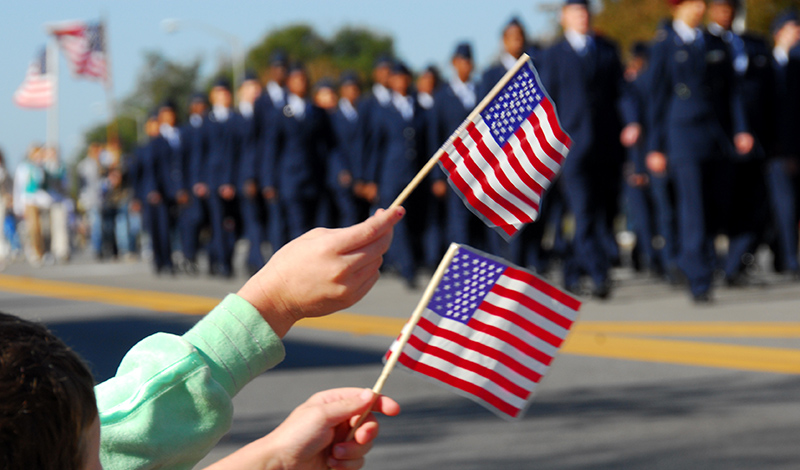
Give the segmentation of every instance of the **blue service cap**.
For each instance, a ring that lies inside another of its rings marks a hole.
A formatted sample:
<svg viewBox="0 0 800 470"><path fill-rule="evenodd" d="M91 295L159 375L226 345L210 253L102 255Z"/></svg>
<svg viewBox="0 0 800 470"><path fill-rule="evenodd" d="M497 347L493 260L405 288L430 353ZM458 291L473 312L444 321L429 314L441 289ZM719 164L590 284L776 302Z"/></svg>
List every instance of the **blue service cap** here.
<svg viewBox="0 0 800 470"><path fill-rule="evenodd" d="M564 5L580 5L584 6L588 8L589 6L589 1L587 0L565 0Z"/></svg>
<svg viewBox="0 0 800 470"><path fill-rule="evenodd" d="M799 23L800 21L797 10L793 8L789 8L784 10L775 17L771 25L771 31L773 35L777 33L780 29L782 29L787 23L792 22Z"/></svg>
<svg viewBox="0 0 800 470"><path fill-rule="evenodd" d="M322 78L316 82L315 86L318 90L320 89L327 88L333 90L334 88L333 80L328 77L324 77Z"/></svg>
<svg viewBox="0 0 800 470"><path fill-rule="evenodd" d="M467 42L462 42L457 45L452 58L459 57L466 59L471 60L473 59L472 50L471 44Z"/></svg>
<svg viewBox="0 0 800 470"><path fill-rule="evenodd" d="M191 95L190 102L190 103L194 103L199 102L205 103L206 101L206 95L200 92L195 92Z"/></svg>
<svg viewBox="0 0 800 470"><path fill-rule="evenodd" d="M411 75L410 69L401 61L397 60L392 67L392 73L394 74L398 74Z"/></svg>
<svg viewBox="0 0 800 470"><path fill-rule="evenodd" d="M258 76L255 71L251 69L247 69L244 74L244 76L242 79L242 83L248 81L259 80Z"/></svg>
<svg viewBox="0 0 800 470"><path fill-rule="evenodd" d="M441 75L439 70L437 66L433 65L429 65L423 70L423 74L431 74L434 78L435 82L437 83L440 81Z"/></svg>
<svg viewBox="0 0 800 470"><path fill-rule="evenodd" d="M510 28L513 27L519 27L524 33L525 29L519 17L515 16L508 21L503 30L504 32Z"/></svg>
<svg viewBox="0 0 800 470"><path fill-rule="evenodd" d="M741 1L737 0L709 0L709 3L712 4L716 3L719 4L727 4L733 7L734 8L738 8Z"/></svg>
<svg viewBox="0 0 800 470"><path fill-rule="evenodd" d="M176 103L173 99L169 98L166 98L168 99L164 99L159 105L158 108L159 112L161 109L168 108L174 111L178 110L177 109Z"/></svg>
<svg viewBox="0 0 800 470"><path fill-rule="evenodd" d="M288 65L288 57L286 53L282 50L277 50L272 53L270 60L270 66L274 66L287 67Z"/></svg>
<svg viewBox="0 0 800 470"><path fill-rule="evenodd" d="M306 72L305 64L301 61L295 61L290 64L288 68L288 74L290 74L298 72L303 73L305 74Z"/></svg>
<svg viewBox="0 0 800 470"><path fill-rule="evenodd" d="M342 73L340 77L340 86L349 85L353 85L360 86L360 79L357 73L351 70L347 70Z"/></svg>
<svg viewBox="0 0 800 470"><path fill-rule="evenodd" d="M386 55L380 55L375 61L373 66L374 68L383 67L392 67L394 64L394 60L390 57Z"/></svg>
<svg viewBox="0 0 800 470"><path fill-rule="evenodd" d="M214 82L212 88L222 87L229 91L231 90L231 88L230 81L225 77L218 77Z"/></svg>

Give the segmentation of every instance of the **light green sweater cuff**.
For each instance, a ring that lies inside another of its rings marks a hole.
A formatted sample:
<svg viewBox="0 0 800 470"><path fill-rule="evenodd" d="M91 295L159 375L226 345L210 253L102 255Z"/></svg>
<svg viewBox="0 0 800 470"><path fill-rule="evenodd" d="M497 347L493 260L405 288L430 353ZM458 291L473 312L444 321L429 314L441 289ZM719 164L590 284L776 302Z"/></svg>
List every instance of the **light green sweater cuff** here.
<svg viewBox="0 0 800 470"><path fill-rule="evenodd" d="M230 294L210 313L185 334L184 338L197 348L204 357L211 370L213 379L222 385L231 397L235 396L244 386L257 376L281 362L285 356L285 351L281 341L253 306L237 295Z"/></svg>

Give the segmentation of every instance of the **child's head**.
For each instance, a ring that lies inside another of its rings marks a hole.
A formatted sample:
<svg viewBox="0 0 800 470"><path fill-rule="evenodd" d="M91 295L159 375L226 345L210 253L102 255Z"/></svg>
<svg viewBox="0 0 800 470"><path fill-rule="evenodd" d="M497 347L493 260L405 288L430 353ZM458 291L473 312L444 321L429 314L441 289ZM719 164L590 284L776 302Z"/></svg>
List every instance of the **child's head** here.
<svg viewBox="0 0 800 470"><path fill-rule="evenodd" d="M90 372L79 356L43 326L0 312L0 468L11 470L34 469L46 469L83 470L97 465L99 434L98 413L93 389L94 381Z"/></svg>

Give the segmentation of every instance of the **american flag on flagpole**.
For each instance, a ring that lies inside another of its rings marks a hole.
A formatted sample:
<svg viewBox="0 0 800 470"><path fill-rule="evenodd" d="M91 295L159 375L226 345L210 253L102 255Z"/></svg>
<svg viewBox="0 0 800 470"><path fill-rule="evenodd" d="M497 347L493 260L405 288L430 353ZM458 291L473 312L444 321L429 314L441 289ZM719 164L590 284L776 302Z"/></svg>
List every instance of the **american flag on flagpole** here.
<svg viewBox="0 0 800 470"><path fill-rule="evenodd" d="M105 81L107 77L107 66L104 27L101 22L90 23L79 21L74 21L57 24L50 27L50 33L54 35L68 60L72 71L74 75Z"/></svg>
<svg viewBox="0 0 800 470"><path fill-rule="evenodd" d="M548 284L530 272L464 245L459 248L412 332L398 359L400 365L412 371L437 380L459 393L477 401L504 418L519 418L524 412L535 388L546 372L576 319L581 303L573 297ZM399 344L396 340L385 358L398 348Z"/></svg>
<svg viewBox="0 0 800 470"><path fill-rule="evenodd" d="M530 60L525 56L524 63L482 109L468 118L442 147L443 154L439 162L447 174L451 185L470 209L508 240L525 225L538 217L542 196L558 174L572 142L560 126L554 105L548 97Z"/></svg>
<svg viewBox="0 0 800 470"><path fill-rule="evenodd" d="M54 81L47 68L47 55L46 48L42 48L42 50L30 64L23 82L14 94L13 98L16 105L25 108L46 108L52 106L54 101Z"/></svg>

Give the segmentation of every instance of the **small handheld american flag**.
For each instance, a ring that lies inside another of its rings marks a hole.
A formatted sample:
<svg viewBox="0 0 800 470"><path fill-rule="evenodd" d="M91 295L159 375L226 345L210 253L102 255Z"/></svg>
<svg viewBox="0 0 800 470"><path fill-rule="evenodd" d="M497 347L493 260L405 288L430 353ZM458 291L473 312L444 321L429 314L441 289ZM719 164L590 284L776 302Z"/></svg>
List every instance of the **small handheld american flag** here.
<svg viewBox="0 0 800 470"><path fill-rule="evenodd" d="M556 177L569 150L571 140L561 127L553 104L548 97L528 56L523 54L517 63L441 148L439 162L448 176L451 186L473 212L507 239L516 234L525 224L536 220L544 193Z"/></svg>
<svg viewBox="0 0 800 470"><path fill-rule="evenodd" d="M438 284L428 287L433 292L418 319L412 318L401 337L395 341L386 356L387 361L394 354L398 363L409 370L437 380L460 394L480 403L504 418L520 418L524 412L535 388L546 372L576 319L581 303L573 297L551 286L532 273L470 247L455 245L456 249Z"/></svg>

